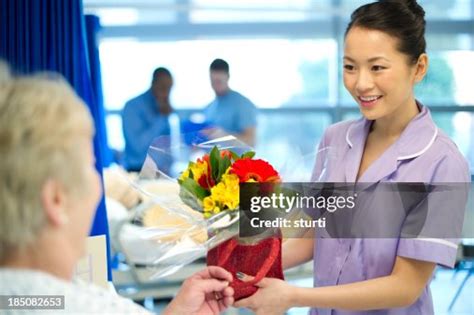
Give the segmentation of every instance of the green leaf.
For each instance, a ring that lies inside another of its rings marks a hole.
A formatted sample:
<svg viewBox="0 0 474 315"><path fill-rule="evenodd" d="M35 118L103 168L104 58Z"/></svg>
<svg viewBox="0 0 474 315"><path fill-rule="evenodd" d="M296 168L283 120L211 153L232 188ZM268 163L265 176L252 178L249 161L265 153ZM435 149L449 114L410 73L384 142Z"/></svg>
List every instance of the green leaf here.
<svg viewBox="0 0 474 315"><path fill-rule="evenodd" d="M233 151L231 150L228 151L232 154L231 155L233 160L236 161L240 159L240 156Z"/></svg>
<svg viewBox="0 0 474 315"><path fill-rule="evenodd" d="M200 186L197 182L190 178L187 178L182 181L181 187L185 189L194 195L201 200L205 198L205 197L209 195L209 191Z"/></svg>
<svg viewBox="0 0 474 315"><path fill-rule="evenodd" d="M214 146L210 153L210 154L211 174L213 179L217 182L217 178L219 173L219 167L220 153L217 147L215 146Z"/></svg>
<svg viewBox="0 0 474 315"><path fill-rule="evenodd" d="M241 158L243 159L244 158L248 158L252 159L255 155L256 153L253 151L247 151L249 152L244 152L246 153L242 154Z"/></svg>
<svg viewBox="0 0 474 315"><path fill-rule="evenodd" d="M226 156L220 161L219 166L219 171L218 175L217 182L220 182L222 175L226 172L227 168L231 165L231 163L230 159Z"/></svg>
<svg viewBox="0 0 474 315"><path fill-rule="evenodd" d="M203 212L202 206L202 202L194 195L182 186L181 185L179 195L181 199L183 202L194 210L198 211Z"/></svg>

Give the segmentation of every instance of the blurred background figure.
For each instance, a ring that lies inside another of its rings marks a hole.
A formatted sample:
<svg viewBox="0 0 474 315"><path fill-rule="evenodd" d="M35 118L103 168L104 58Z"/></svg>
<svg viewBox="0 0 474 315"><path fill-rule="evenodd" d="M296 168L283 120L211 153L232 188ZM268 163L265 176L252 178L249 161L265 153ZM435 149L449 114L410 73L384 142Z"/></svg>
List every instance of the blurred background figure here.
<svg viewBox="0 0 474 315"><path fill-rule="evenodd" d="M170 131L169 116L173 109L170 104L169 98L171 89L173 85L173 79L169 70L165 68L161 67L153 71L152 82L150 89L127 102L122 112L123 131L125 142L125 146L123 162L127 171L140 171L150 145L154 139L160 136L170 136Z"/></svg>
<svg viewBox="0 0 474 315"><path fill-rule="evenodd" d="M222 59L215 59L210 66L210 77L212 89L214 90L216 97L204 110L207 121L214 127L219 129L213 136L220 133L228 133L238 137L247 144L254 145L255 143L256 120L257 112L255 105L247 98L241 94L229 88L229 80L230 76L228 63Z"/></svg>

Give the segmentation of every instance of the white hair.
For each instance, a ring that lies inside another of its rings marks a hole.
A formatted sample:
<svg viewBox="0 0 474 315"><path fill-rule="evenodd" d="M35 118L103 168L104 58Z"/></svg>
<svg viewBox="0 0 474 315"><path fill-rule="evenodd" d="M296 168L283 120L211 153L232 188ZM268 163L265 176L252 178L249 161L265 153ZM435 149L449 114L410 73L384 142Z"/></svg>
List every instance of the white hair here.
<svg viewBox="0 0 474 315"><path fill-rule="evenodd" d="M47 222L41 203L40 195L44 184L49 178L57 179L63 184L67 192L73 196L78 196L85 191L82 166L79 151L84 148L79 148L77 144L80 137L92 137L94 131L90 113L84 104L65 80L51 79L36 76L26 77L11 77L7 66L0 62L0 154L1 158L0 165L0 262L7 257L9 252L22 247L33 242Z"/></svg>

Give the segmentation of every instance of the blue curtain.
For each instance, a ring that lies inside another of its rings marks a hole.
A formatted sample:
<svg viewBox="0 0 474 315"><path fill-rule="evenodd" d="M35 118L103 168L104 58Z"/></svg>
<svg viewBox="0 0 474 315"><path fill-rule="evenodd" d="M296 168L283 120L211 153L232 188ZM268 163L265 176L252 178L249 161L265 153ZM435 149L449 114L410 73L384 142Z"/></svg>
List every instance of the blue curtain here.
<svg viewBox="0 0 474 315"><path fill-rule="evenodd" d="M99 61L95 37L95 33L99 27L98 18L91 18L86 32L86 20L83 14L82 0L0 0L0 57L8 62L14 72L25 74L40 71L54 71L60 73L65 77L88 106L95 121L96 134L94 138L94 146L97 170L101 173L103 165L108 163L106 151L108 152L102 102L102 93L100 81ZM107 243L107 256L109 260L109 239L107 217L104 199L102 199L96 213L90 235L106 235ZM108 269L108 276L111 281L110 259Z"/></svg>
<svg viewBox="0 0 474 315"><path fill-rule="evenodd" d="M101 28L99 18L93 15L85 15L86 34L87 52L89 59L89 68L91 83L95 101L96 101L97 115L95 120L96 124L96 128L101 130L106 131L105 118L105 113L103 103L102 83L101 79L100 62L98 46L97 35ZM109 166L112 160L112 153L108 145L106 132L102 132L98 135L102 138L100 140L102 151L101 149L103 166L105 167Z"/></svg>

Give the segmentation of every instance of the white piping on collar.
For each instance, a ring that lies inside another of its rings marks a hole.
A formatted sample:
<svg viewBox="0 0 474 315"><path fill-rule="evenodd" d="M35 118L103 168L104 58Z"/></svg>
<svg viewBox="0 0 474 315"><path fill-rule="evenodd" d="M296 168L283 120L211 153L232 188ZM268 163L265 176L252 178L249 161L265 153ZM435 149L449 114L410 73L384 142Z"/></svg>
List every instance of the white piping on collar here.
<svg viewBox="0 0 474 315"><path fill-rule="evenodd" d="M348 129L346 133L346 141L350 147L351 149L353 146L353 145L349 138L349 133L353 125L354 124L351 124Z"/></svg>
<svg viewBox="0 0 474 315"><path fill-rule="evenodd" d="M419 151L413 154L399 157L398 156L397 160L402 160L411 159L419 156L426 152L432 145L434 142L438 134L438 129L439 128L435 127L435 131L432 138L431 139L426 147Z"/></svg>

